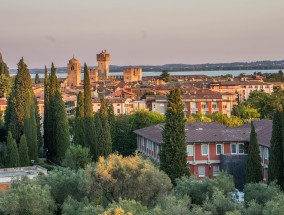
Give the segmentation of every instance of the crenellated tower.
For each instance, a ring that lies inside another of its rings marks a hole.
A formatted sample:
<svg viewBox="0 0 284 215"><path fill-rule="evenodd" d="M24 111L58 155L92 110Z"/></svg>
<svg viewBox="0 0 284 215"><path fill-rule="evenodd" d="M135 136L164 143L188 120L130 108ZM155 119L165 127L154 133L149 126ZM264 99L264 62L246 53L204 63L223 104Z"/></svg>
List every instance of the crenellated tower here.
<svg viewBox="0 0 284 215"><path fill-rule="evenodd" d="M108 54L107 55L106 50L103 51L99 54L97 54L97 59L98 65L97 69L98 75L98 79L101 80L105 80L109 79L109 66L110 58L110 54Z"/></svg>

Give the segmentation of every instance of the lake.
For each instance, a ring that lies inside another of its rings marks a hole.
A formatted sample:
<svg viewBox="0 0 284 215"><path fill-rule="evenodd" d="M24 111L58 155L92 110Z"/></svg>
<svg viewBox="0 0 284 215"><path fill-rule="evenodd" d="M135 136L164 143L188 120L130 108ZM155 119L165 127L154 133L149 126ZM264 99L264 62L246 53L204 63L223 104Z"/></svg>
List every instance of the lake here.
<svg viewBox="0 0 284 215"><path fill-rule="evenodd" d="M276 73L280 70L231 70L227 71L184 71L168 72L172 75L201 75L214 76L218 76L223 75L230 74L234 76L238 76L239 74L244 73L247 75L250 75L254 73L254 72L269 73ZM143 77L150 76L158 76L162 73L160 72L143 72ZM60 78L65 78L67 77L67 73L65 73L59 72L61 73L57 73L57 77ZM110 72L110 75L123 75L123 72ZM40 79L41 78L44 78L44 74L39 74ZM35 76L35 74L31 74L31 77L34 78ZM81 76L83 80L83 72L81 75ZM11 75L16 75L12 73L11 73Z"/></svg>

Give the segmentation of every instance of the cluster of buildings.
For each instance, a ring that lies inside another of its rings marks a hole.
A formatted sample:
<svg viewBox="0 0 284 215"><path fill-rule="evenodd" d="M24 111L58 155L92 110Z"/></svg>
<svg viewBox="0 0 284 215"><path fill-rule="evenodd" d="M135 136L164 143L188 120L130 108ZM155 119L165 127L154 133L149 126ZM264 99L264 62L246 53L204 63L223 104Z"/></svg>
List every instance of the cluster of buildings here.
<svg viewBox="0 0 284 215"><path fill-rule="evenodd" d="M171 82L166 83L158 76L142 76L142 68L132 67L123 68L123 76L110 75L110 54L104 50L96 56L98 66L95 68L90 68L89 73L92 92L93 104L93 110L96 111L100 109L100 102L99 98L103 95L113 106L116 115L123 114L128 114L133 111L143 109L150 110L165 114L167 107L167 95L172 87L180 86L182 90L182 99L184 103L184 112L187 117L195 113L211 114L218 111L230 116L233 106L247 99L250 93L254 91L261 91L269 93L273 93L273 87L278 85L282 87L283 83L270 83L262 81L262 77L258 75L246 77L226 78L214 78L204 75L171 75ZM77 94L83 90L82 69L80 61L74 57L67 62L67 79L60 79L63 99L66 105L66 109L68 116L74 115L77 101ZM44 105L44 93L43 84L38 84L34 86L34 91L37 98L41 116L43 117ZM0 110L5 111L7 104L6 98L0 98Z"/></svg>

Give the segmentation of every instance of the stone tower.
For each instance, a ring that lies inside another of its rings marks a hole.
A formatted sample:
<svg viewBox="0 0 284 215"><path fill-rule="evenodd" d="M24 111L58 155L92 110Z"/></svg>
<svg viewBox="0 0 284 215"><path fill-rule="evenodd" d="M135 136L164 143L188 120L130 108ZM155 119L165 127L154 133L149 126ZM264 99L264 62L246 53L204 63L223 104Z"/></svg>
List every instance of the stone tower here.
<svg viewBox="0 0 284 215"><path fill-rule="evenodd" d="M67 73L68 71L67 84L69 86L79 86L81 82L81 66L79 60L75 59L74 56L73 57L69 62L67 65Z"/></svg>
<svg viewBox="0 0 284 215"><path fill-rule="evenodd" d="M110 58L110 54L108 54L107 55L106 50L103 51L99 54L97 54L97 59L98 65L97 69L98 73L98 79L101 80L105 80L109 79L109 66Z"/></svg>
<svg viewBox="0 0 284 215"><path fill-rule="evenodd" d="M124 68L123 71L124 82L137 82L142 81L142 68L138 68L132 67L134 68Z"/></svg>

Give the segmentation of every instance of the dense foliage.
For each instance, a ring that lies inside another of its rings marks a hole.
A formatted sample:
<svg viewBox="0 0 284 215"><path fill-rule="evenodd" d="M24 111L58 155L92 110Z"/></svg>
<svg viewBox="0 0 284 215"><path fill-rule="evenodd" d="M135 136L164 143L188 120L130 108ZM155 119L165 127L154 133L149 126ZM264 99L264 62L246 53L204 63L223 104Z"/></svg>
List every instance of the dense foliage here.
<svg viewBox="0 0 284 215"><path fill-rule="evenodd" d="M233 116L229 117L225 114L223 114L220 112L215 112L212 114L207 114L205 115L201 113L193 114L192 113L188 119L188 122L193 122L191 123L200 122L214 122L228 126L234 127L239 126L240 126L245 122L239 117Z"/></svg>
<svg viewBox="0 0 284 215"><path fill-rule="evenodd" d="M273 117L274 112L277 111L282 110L282 102L284 98L284 90L278 87L274 87L273 92L269 94L265 92L257 91L251 92L247 101L242 102L238 105L234 106L232 111L233 115L234 115L246 120L247 119L257 118L264 119L272 119Z"/></svg>
<svg viewBox="0 0 284 215"><path fill-rule="evenodd" d="M130 155L134 153L137 148L137 139L136 135L133 131L137 130L138 129L165 122L165 117L162 115L156 112L148 111L140 110L142 111L137 111L133 112L129 115L122 115L116 116L115 121L115 133L113 145L113 151L119 152L121 154L127 156L125 155Z"/></svg>
<svg viewBox="0 0 284 215"><path fill-rule="evenodd" d="M137 155L133 156L125 157L116 154L112 154L106 158L101 157L97 163L88 165L85 169L72 170L68 168L57 168L46 175L39 175L36 179L30 180L24 178L20 181L14 181L10 189L7 193L0 193L0 214L61 214L68 215L115 214L168 215L182 215L186 214L201 215L278 215L282 214L284 194L274 182L269 185L259 183L247 184L244 189L245 197L245 202L239 202L234 199L234 195L235 190L232 176L222 173L215 178L211 178L197 179L193 176L189 177L185 176L176 180L176 186L172 188L171 180L165 173L161 171L148 159L144 159Z"/></svg>
<svg viewBox="0 0 284 215"><path fill-rule="evenodd" d="M72 169L78 170L78 169L86 167L88 163L90 163L92 159L89 148L83 147L80 145L71 145L67 150L63 161L63 165Z"/></svg>

